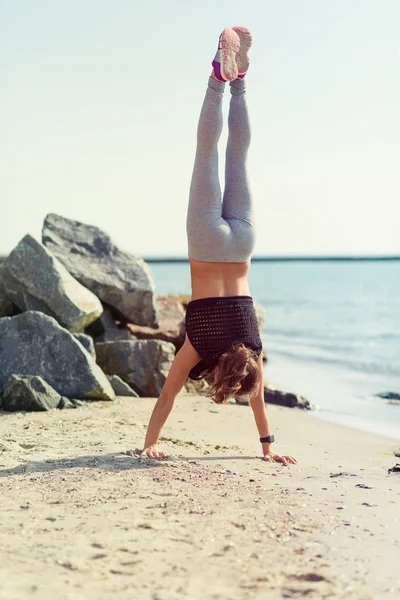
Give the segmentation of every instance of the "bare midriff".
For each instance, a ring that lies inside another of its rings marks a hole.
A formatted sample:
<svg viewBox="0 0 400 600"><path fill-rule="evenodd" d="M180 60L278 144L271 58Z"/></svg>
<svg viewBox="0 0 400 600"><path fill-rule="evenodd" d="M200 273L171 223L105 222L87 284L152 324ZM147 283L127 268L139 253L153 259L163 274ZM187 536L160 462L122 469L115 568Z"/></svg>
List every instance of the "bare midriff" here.
<svg viewBox="0 0 400 600"><path fill-rule="evenodd" d="M250 261L237 263L227 262L205 262L189 259L190 264L192 291L192 300L210 297L216 297L250 295L248 280L248 274L250 266Z"/></svg>

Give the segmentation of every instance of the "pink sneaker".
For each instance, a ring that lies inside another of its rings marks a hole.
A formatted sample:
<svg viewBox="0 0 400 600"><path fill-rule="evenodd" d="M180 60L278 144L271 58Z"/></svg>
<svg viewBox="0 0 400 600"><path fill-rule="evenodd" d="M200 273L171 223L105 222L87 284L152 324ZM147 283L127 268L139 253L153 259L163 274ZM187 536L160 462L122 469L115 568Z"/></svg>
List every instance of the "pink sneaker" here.
<svg viewBox="0 0 400 600"><path fill-rule="evenodd" d="M252 43L252 36L250 32L247 28L238 26L237 27L233 27L233 31L235 31L239 37L240 41L240 47L239 51L236 56L236 60L238 69L238 78L242 80L245 76L249 67L249 53Z"/></svg>
<svg viewBox="0 0 400 600"><path fill-rule="evenodd" d="M238 67L236 61L236 56L240 47L240 41L239 36L233 29L227 28L224 29L219 38L218 49L212 64L214 70L214 74L217 79L224 82L237 79L238 75Z"/></svg>

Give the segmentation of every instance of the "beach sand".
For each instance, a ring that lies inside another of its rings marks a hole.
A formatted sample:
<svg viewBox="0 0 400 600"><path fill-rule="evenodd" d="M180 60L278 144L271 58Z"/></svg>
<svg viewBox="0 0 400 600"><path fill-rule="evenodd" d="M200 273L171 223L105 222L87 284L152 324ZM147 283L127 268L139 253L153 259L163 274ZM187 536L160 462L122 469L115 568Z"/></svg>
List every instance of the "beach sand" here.
<svg viewBox="0 0 400 600"><path fill-rule="evenodd" d="M180 396L163 432L165 439L160 445L172 453L170 461L141 460L126 453L141 447L154 399L119 398L113 402L94 402L75 410L22 414L0 414L0 484L2 525L0 531L0 599L5 600L36 599L67 600L140 599L163 600L321 598L400 598L399 527L400 475L387 473L396 462L393 451L398 449L397 441L327 422L300 411L273 406L269 407L276 452L294 454L300 463L287 467L260 461L260 446L250 407L234 405L218 406L203 397Z"/></svg>

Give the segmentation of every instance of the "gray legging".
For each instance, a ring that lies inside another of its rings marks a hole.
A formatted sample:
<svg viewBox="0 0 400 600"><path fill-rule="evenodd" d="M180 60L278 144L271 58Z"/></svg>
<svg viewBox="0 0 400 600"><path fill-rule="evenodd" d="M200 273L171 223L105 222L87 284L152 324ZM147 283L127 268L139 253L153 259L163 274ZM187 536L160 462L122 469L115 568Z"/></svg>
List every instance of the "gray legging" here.
<svg viewBox="0 0 400 600"><path fill-rule="evenodd" d="M200 116L197 135L197 149L191 185L187 219L187 230L189 258L206 262L248 262L254 247L254 230L252 216L252 205L246 169L246 159L250 141L250 130L245 88L245 80L236 80L230 83L231 97L228 122L229 126L229 134L226 152L225 187L222 202L218 171L218 151L217 146L222 130L222 101L225 84L210 77L206 94Z"/></svg>

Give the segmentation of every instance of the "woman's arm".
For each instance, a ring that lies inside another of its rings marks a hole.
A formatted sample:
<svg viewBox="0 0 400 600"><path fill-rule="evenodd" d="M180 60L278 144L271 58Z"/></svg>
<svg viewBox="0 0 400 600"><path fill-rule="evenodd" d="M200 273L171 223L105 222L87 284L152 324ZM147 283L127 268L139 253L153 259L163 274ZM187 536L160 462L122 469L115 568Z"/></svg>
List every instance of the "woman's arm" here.
<svg viewBox="0 0 400 600"><path fill-rule="evenodd" d="M250 399L250 405L253 411L256 424L260 437L266 437L271 434L269 422L264 400L264 395L263 366L262 355L261 353L258 362L260 377L260 384L257 394ZM268 443L263 443L262 446L263 456L264 460L270 461L271 460L281 462L285 465L298 463L296 459L289 455L281 456L273 452L271 449L272 444Z"/></svg>
<svg viewBox="0 0 400 600"><path fill-rule="evenodd" d="M184 344L175 357L172 365L160 395L154 407L149 423L143 449L142 456L148 456L151 458L164 458L168 455L156 446L163 426L172 410L176 396L178 395L186 381L190 371L197 363L201 358L191 344L186 336Z"/></svg>

